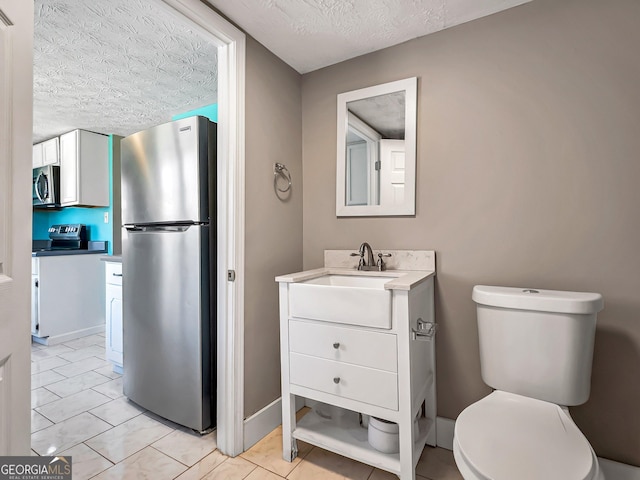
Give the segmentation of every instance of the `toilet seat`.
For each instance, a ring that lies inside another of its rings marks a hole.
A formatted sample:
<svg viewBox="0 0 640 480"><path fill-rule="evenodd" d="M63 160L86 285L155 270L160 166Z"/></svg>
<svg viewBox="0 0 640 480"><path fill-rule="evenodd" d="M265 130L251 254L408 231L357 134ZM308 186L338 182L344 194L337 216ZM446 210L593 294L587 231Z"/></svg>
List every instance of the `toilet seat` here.
<svg viewBox="0 0 640 480"><path fill-rule="evenodd" d="M500 480L575 480L589 480L601 478L597 459L589 443L567 413L560 406L547 402L501 391L496 391L466 408L456 420L454 435L454 452L456 461L465 478Z"/></svg>

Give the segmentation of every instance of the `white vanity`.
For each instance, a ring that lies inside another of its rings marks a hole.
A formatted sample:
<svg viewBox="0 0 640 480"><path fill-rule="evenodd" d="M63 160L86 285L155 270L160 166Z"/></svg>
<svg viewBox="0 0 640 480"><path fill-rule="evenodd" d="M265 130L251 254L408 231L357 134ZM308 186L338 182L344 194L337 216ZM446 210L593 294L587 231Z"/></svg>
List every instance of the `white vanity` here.
<svg viewBox="0 0 640 480"><path fill-rule="evenodd" d="M425 444L436 445L435 423L436 413L434 290L435 258L434 251L386 251L392 254L386 271L357 271L349 251L325 251L325 268L278 276L280 308L283 428L283 458L291 462L297 455L297 439L399 475L402 480L415 480L415 467ZM383 453L369 444L366 423L367 415L399 425L399 453ZM310 404L322 402L327 413L315 407L296 423L296 397L302 397Z"/></svg>

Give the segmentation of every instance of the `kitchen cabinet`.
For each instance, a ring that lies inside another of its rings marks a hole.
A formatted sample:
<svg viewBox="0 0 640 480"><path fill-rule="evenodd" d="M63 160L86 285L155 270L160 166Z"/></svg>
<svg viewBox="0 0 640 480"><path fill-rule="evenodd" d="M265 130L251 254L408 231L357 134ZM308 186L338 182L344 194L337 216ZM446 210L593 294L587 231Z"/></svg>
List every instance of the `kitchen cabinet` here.
<svg viewBox="0 0 640 480"><path fill-rule="evenodd" d="M75 130L60 136L60 200L62 206L109 206L109 143L108 136L82 130Z"/></svg>
<svg viewBox="0 0 640 480"><path fill-rule="evenodd" d="M33 151L32 164L33 168L49 165L59 165L59 138L56 137L49 140L33 145Z"/></svg>
<svg viewBox="0 0 640 480"><path fill-rule="evenodd" d="M283 458L291 462L297 455L297 439L398 475L403 480L415 480L415 468L424 446L436 444L435 348L434 291L433 272L426 272L418 279L419 272L412 272L414 279L405 281L399 275L395 285L380 291L389 292L391 303L385 310L390 322L383 325L376 324L366 325L347 313L339 318L328 318L319 313L303 314L295 308L297 302L296 295L304 295L301 284L318 275L320 270L279 277L280 307L283 429ZM365 419L369 416L398 425L399 452L389 453L377 449L369 443ZM296 397L302 397L318 405L298 421L296 417ZM355 302L361 307L365 288L347 287ZM328 274L353 274L353 271L335 269ZM320 283L316 292L337 288Z"/></svg>
<svg viewBox="0 0 640 480"><path fill-rule="evenodd" d="M112 363L114 372L123 373L123 323L122 286L122 264L119 262L111 262L107 261L105 266L106 282L105 308L106 326L105 339L106 359Z"/></svg>
<svg viewBox="0 0 640 480"><path fill-rule="evenodd" d="M39 343L50 345L59 343L104 331L105 324L104 301L104 290L102 286L103 272L99 254L82 254L80 255L59 255L38 257L32 256L32 306L31 331L33 340Z"/></svg>

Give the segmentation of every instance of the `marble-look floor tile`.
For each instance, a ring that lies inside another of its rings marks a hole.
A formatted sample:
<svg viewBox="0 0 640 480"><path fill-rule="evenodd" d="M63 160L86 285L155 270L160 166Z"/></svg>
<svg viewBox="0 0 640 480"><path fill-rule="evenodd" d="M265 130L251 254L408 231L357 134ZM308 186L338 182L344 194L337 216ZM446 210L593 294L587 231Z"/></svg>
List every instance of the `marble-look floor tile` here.
<svg viewBox="0 0 640 480"><path fill-rule="evenodd" d="M283 477L281 477L259 466L249 474L244 480L282 480Z"/></svg>
<svg viewBox="0 0 640 480"><path fill-rule="evenodd" d="M32 409L62 398L54 394L45 388L41 387L31 391L31 407Z"/></svg>
<svg viewBox="0 0 640 480"><path fill-rule="evenodd" d="M91 371L50 384L46 388L50 391L61 397L66 397L90 388L110 381L110 379L92 371Z"/></svg>
<svg viewBox="0 0 640 480"><path fill-rule="evenodd" d="M122 462L117 464L95 477L94 480L166 480L173 479L188 468L151 447L147 447L141 451L129 457Z"/></svg>
<svg viewBox="0 0 640 480"><path fill-rule="evenodd" d="M48 370L43 372L31 375L31 390L32 390L63 380L66 378L52 370Z"/></svg>
<svg viewBox="0 0 640 480"><path fill-rule="evenodd" d="M173 432L152 444L154 448L188 466L192 466L209 454L216 450L217 445L215 432L210 433L202 436L191 431L175 430Z"/></svg>
<svg viewBox="0 0 640 480"><path fill-rule="evenodd" d="M293 480L367 480L373 470L373 467L333 453L319 448L314 448L298 465L287 478Z"/></svg>
<svg viewBox="0 0 640 480"><path fill-rule="evenodd" d="M90 413L115 426L119 425L145 412L145 409L128 400L126 397L120 397L91 410Z"/></svg>
<svg viewBox="0 0 640 480"><path fill-rule="evenodd" d="M240 455L247 460L281 476L286 477L312 449L312 446L302 441L298 441L298 457L291 462L285 461L282 457L283 440L282 437L282 427L280 426L274 430L244 453Z"/></svg>
<svg viewBox="0 0 640 480"><path fill-rule="evenodd" d="M430 479L443 480L462 480L463 478L456 466L455 461L453 456L453 452L442 448L435 448L427 446L424 449L416 467L416 473L422 476Z"/></svg>
<svg viewBox="0 0 640 480"><path fill-rule="evenodd" d="M37 408L35 410L55 423L58 423L110 401L109 397L107 397L99 393L89 389L60 399Z"/></svg>
<svg viewBox="0 0 640 480"><path fill-rule="evenodd" d="M31 439L31 446L34 451L40 455L50 455L65 450L99 434L111 428L111 425L86 412L62 422L51 426L32 434Z"/></svg>
<svg viewBox="0 0 640 480"><path fill-rule="evenodd" d="M72 377L107 366L108 362L100 358L94 357L89 357L79 361L73 362L61 367L54 368L55 372L68 377Z"/></svg>
<svg viewBox="0 0 640 480"><path fill-rule="evenodd" d="M31 374L40 373L58 367L69 364L69 362L57 356L54 356L41 359L32 362L31 367Z"/></svg>
<svg viewBox="0 0 640 480"><path fill-rule="evenodd" d="M176 480L199 480L229 458L218 450L216 450L191 467L185 472L179 476Z"/></svg>
<svg viewBox="0 0 640 480"><path fill-rule="evenodd" d="M108 364L100 368L94 369L95 372L108 377L112 379L120 378L121 376L122 375L113 371L113 365L109 362L106 363Z"/></svg>
<svg viewBox="0 0 640 480"><path fill-rule="evenodd" d="M72 464L73 480L86 480L113 466L113 463L109 461L87 446L82 443L60 453L59 455L72 456Z"/></svg>
<svg viewBox="0 0 640 480"><path fill-rule="evenodd" d="M202 478L202 480L241 480L247 477L257 466L240 457L236 457L234 458L230 458L221 464Z"/></svg>
<svg viewBox="0 0 640 480"><path fill-rule="evenodd" d="M37 412L31 409L31 433L41 430L49 426L53 425L53 422L43 416Z"/></svg>
<svg viewBox="0 0 640 480"><path fill-rule="evenodd" d="M123 381L121 377L119 377L110 381L97 386L92 389L111 398L115 399L123 396Z"/></svg>
<svg viewBox="0 0 640 480"><path fill-rule="evenodd" d="M105 337L95 334L68 341L62 344L66 346L75 349L80 349L88 347L92 345L105 346Z"/></svg>
<svg viewBox="0 0 640 480"><path fill-rule="evenodd" d="M87 445L111 461L117 463L153 443L172 432L172 429L143 415L140 415L91 439L86 442Z"/></svg>
<svg viewBox="0 0 640 480"><path fill-rule="evenodd" d="M31 356L33 361L46 358L51 357L56 355L69 353L75 351L70 348L63 345L55 345L53 346L41 346L41 348L37 350L32 350Z"/></svg>
<svg viewBox="0 0 640 480"><path fill-rule="evenodd" d="M105 348L97 345L93 345L69 352L57 354L62 358L71 362L74 362L95 356L100 358L104 358L105 354Z"/></svg>

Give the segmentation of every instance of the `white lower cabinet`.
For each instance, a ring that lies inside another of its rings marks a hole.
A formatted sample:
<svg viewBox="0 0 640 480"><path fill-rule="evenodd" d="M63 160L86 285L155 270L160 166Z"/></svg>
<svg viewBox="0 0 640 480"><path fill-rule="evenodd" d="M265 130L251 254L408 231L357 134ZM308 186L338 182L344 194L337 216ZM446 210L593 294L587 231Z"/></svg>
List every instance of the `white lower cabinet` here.
<svg viewBox="0 0 640 480"><path fill-rule="evenodd" d="M106 359L113 364L113 370L118 373L122 373L123 369L123 327L122 314L123 310L122 299L122 264L118 262L106 262L105 272L106 274L106 293L105 297L106 331L105 339Z"/></svg>
<svg viewBox="0 0 640 480"><path fill-rule="evenodd" d="M431 276L405 290L392 290L390 328L349 325L349 318L328 321L296 317L291 314L292 297L299 290L289 288L293 283L280 282L280 311L283 425L283 458L291 462L297 455L297 439L398 475L403 480L415 480L415 467L426 444L436 446L435 347L435 336L424 334L425 328L434 325L433 277ZM367 415L399 424L399 453L384 453L369 445L367 428L362 424ZM306 404L320 406L307 413L300 421L296 420L296 397L304 397Z"/></svg>
<svg viewBox="0 0 640 480"><path fill-rule="evenodd" d="M99 254L79 254L32 257L32 286L31 333L34 341L50 345L97 333L104 332L105 321L103 305L104 301L104 291L101 286L102 282L102 268Z"/></svg>

